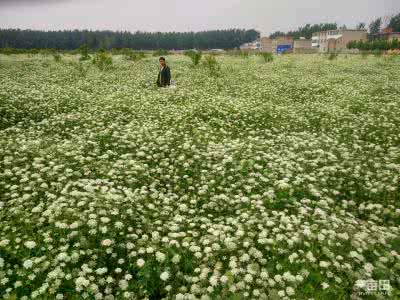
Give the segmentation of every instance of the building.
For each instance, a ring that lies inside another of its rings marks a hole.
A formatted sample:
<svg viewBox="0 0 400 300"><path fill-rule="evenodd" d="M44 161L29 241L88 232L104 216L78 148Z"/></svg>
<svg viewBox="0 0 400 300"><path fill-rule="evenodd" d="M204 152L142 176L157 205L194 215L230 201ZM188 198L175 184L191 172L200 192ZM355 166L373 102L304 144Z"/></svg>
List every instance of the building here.
<svg viewBox="0 0 400 300"><path fill-rule="evenodd" d="M400 32L394 32L392 28L388 27L386 28L385 28L379 33L373 36L373 39L381 39L391 41L395 39L396 39L400 40Z"/></svg>
<svg viewBox="0 0 400 300"><path fill-rule="evenodd" d="M368 37L367 30L357 30L341 29L336 30L332 30L313 33L312 40L312 47L316 49L320 52L334 52L341 51L347 49L347 44L351 41L358 41L360 40L367 41Z"/></svg>
<svg viewBox="0 0 400 300"><path fill-rule="evenodd" d="M293 52L296 53L315 53L315 49L313 49L312 44L312 40L310 39L301 38L298 40L294 40L293 45Z"/></svg>
<svg viewBox="0 0 400 300"><path fill-rule="evenodd" d="M272 40L272 52L275 53L283 53L292 52L293 50L293 38L289 36L280 36Z"/></svg>
<svg viewBox="0 0 400 300"><path fill-rule="evenodd" d="M389 32L391 33L386 33L381 36L382 39L385 39L391 41L395 39L398 39L400 42L400 32Z"/></svg>
<svg viewBox="0 0 400 300"><path fill-rule="evenodd" d="M394 39L398 39L400 42L400 32L382 32L377 34L377 38L381 40L393 41ZM376 38L375 36L374 38Z"/></svg>
<svg viewBox="0 0 400 300"><path fill-rule="evenodd" d="M261 46L261 47L260 51L265 52L273 53L272 44L272 40L270 38L266 37L261 37L258 41L260 42Z"/></svg>

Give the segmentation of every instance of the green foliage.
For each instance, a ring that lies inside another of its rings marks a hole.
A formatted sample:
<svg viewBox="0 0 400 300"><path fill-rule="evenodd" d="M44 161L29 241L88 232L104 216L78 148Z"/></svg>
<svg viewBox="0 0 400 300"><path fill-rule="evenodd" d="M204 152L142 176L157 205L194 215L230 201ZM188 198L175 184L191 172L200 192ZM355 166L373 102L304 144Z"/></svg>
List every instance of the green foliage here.
<svg viewBox="0 0 400 300"><path fill-rule="evenodd" d="M221 68L218 62L215 57L216 56L211 55L207 55L204 59L204 62L203 62L205 66L209 71L211 76L219 76Z"/></svg>
<svg viewBox="0 0 400 300"><path fill-rule="evenodd" d="M338 58L338 53L334 52L330 53L328 55L328 60L332 60L330 61L335 60Z"/></svg>
<svg viewBox="0 0 400 300"><path fill-rule="evenodd" d="M200 51L188 50L184 52L184 55L189 57L192 61L193 65L195 66L199 64L202 57L202 52Z"/></svg>
<svg viewBox="0 0 400 300"><path fill-rule="evenodd" d="M86 77L90 67L91 66L84 63L81 61L78 62L69 62L69 66L70 64L74 69L76 72L78 77L83 78L85 78Z"/></svg>
<svg viewBox="0 0 400 300"><path fill-rule="evenodd" d="M400 39L399 41L396 37L396 39L394 39L393 38L392 43L390 48L391 50L400 49Z"/></svg>
<svg viewBox="0 0 400 300"><path fill-rule="evenodd" d="M50 48L45 48L39 49L33 48L29 49L17 48L7 47L3 47L5 48L0 48L0 53L8 55L13 54L29 54L27 55L39 54L49 56L47 55L52 55L55 53L60 53L79 54L79 50L62 50ZM0 39L1 41L1 37L0 35Z"/></svg>
<svg viewBox="0 0 400 300"><path fill-rule="evenodd" d="M60 62L62 60L62 56L58 53L53 53L53 57L55 62Z"/></svg>
<svg viewBox="0 0 400 300"><path fill-rule="evenodd" d="M356 29L359 30L363 30L366 28L366 24L367 23L361 22L357 25Z"/></svg>
<svg viewBox="0 0 400 300"><path fill-rule="evenodd" d="M400 32L400 13L396 15L395 15L390 19L388 27L393 28L391 29L395 32Z"/></svg>
<svg viewBox="0 0 400 300"><path fill-rule="evenodd" d="M263 58L264 62L273 62L274 58L272 53L267 52L263 52L259 54Z"/></svg>
<svg viewBox="0 0 400 300"><path fill-rule="evenodd" d="M391 50L400 49L400 43L398 39L393 39L392 41L386 40L376 39L378 40L364 41L352 41L347 44L347 48L350 49L358 49L362 51L366 51L381 50L379 51Z"/></svg>
<svg viewBox="0 0 400 300"><path fill-rule="evenodd" d="M145 56L144 52L134 51L130 49L126 49L123 53L126 60L131 61L138 61L144 58L145 58Z"/></svg>
<svg viewBox="0 0 400 300"><path fill-rule="evenodd" d="M357 48L357 41L352 41L348 42L346 46L347 46L348 49L353 49Z"/></svg>
<svg viewBox="0 0 400 300"><path fill-rule="evenodd" d="M9 47L4 47L6 48L1 48L0 51L1 54L8 55L15 54L16 51L17 50Z"/></svg>
<svg viewBox="0 0 400 300"><path fill-rule="evenodd" d="M81 55L79 60L82 61L89 60L90 58L88 45L86 44L84 44L79 47L79 51Z"/></svg>
<svg viewBox="0 0 400 300"><path fill-rule="evenodd" d="M371 35L378 34L380 31L382 24L382 18L378 18L370 23L369 27L369 31Z"/></svg>
<svg viewBox="0 0 400 300"><path fill-rule="evenodd" d="M161 56L165 56L170 54L168 50L164 49L159 49L155 51L154 50L153 55L154 57Z"/></svg>
<svg viewBox="0 0 400 300"><path fill-rule="evenodd" d="M99 50L95 55L92 62L95 65L102 71L106 70L110 68L112 64L112 57L106 50L102 49L103 50Z"/></svg>
<svg viewBox="0 0 400 300"><path fill-rule="evenodd" d="M260 34L255 29L248 30L240 29L218 30L195 32L137 32L133 33L125 31L125 32L75 30L71 31L42 31L10 29L0 29L0 48L5 47L9 47L29 49L36 48L42 49L47 48L73 50L79 48L84 42L91 49L99 49L103 47L107 49L120 48L130 48L135 50L150 49L156 49L160 48L165 49L210 49L215 48L228 49L232 49L239 46L244 43L253 41L258 38Z"/></svg>

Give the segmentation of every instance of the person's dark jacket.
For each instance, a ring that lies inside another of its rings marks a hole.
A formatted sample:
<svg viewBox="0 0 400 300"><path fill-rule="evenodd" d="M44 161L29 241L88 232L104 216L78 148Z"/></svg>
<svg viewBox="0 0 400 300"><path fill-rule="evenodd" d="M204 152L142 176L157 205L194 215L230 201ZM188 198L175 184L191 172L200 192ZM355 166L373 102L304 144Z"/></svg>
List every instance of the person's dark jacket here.
<svg viewBox="0 0 400 300"><path fill-rule="evenodd" d="M170 85L171 77L170 67L166 66L161 70L160 70L157 81L157 85L160 87L165 87Z"/></svg>

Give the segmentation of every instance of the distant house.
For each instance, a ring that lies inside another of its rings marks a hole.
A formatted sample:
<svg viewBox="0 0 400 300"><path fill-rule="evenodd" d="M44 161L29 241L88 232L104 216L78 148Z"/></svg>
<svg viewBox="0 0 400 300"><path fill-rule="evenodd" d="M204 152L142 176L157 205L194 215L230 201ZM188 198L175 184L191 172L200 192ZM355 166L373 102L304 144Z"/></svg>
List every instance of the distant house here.
<svg viewBox="0 0 400 300"><path fill-rule="evenodd" d="M312 46L312 40L310 39L301 38L297 40L294 40L293 47L293 52L296 53L314 53L315 51Z"/></svg>
<svg viewBox="0 0 400 300"><path fill-rule="evenodd" d="M367 34L367 30L359 30L341 29L333 30L317 32L313 33L312 40L312 46L320 52L332 52L341 51L347 49L347 44L351 41L359 41L361 40L366 41L368 38Z"/></svg>
<svg viewBox="0 0 400 300"><path fill-rule="evenodd" d="M267 37L262 37L257 40L259 41L261 46L260 49L261 52L267 52L271 53L273 52L272 45L272 39L271 39Z"/></svg>
<svg viewBox="0 0 400 300"><path fill-rule="evenodd" d="M400 32L394 32L392 28L390 27L388 27L384 29L379 33L377 34L372 37L374 39L381 39L391 41L395 39L396 39L400 40Z"/></svg>

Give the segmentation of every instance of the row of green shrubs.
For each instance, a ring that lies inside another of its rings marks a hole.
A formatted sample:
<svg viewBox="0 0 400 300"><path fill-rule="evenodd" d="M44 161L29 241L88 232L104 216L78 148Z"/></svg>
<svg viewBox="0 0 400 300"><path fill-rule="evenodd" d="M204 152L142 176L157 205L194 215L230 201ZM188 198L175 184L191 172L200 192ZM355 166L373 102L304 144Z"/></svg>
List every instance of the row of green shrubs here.
<svg viewBox="0 0 400 300"><path fill-rule="evenodd" d="M202 52L197 50L188 50L184 52L184 55L188 56L192 61L194 65L198 65L202 57ZM241 57L242 58L248 58L250 54L249 53L249 52L238 50L237 51L233 51L227 52L228 55ZM265 62L271 62L273 61L273 57L272 53L262 52L260 52L256 54L260 56L263 58ZM213 57L218 55L218 53L212 53L207 56L208 57L210 56Z"/></svg>
<svg viewBox="0 0 400 300"><path fill-rule="evenodd" d="M347 44L347 48L350 49L358 49L362 51L367 51L380 50L382 51L387 50L391 50L400 49L400 42L398 39L394 39L390 41L388 40L381 40L377 39L379 40L365 41L351 41Z"/></svg>
<svg viewBox="0 0 400 300"><path fill-rule="evenodd" d="M4 54L8 55L15 54L34 54L51 55L56 56L58 60L61 54L71 54L73 55L80 54L82 61L91 59L91 55L95 55L99 51L106 51L102 49L97 51L89 48L85 43L80 48L73 50L44 49L20 49L5 47L7 48L0 48L0 54ZM127 60L136 61L146 57L146 53L143 51L136 51L129 48L114 48L108 51L113 55L123 55ZM241 50L231 50L224 52L224 54L243 58L248 58L251 54L249 52ZM192 50L184 51L184 54L194 58L196 60L200 61L202 53L201 51ZM155 57L166 56L172 54L167 50L163 49L159 49L152 52L151 55ZM273 57L271 53L256 53L256 55L262 56L266 62L273 61ZM215 57L221 53L215 52L209 54ZM195 65L199 64L196 61Z"/></svg>
<svg viewBox="0 0 400 300"><path fill-rule="evenodd" d="M220 70L221 70L220 66L214 55L206 55L203 60L203 65L209 69L210 75L214 76L218 76L220 74ZM193 64L193 66L195 66L199 65L201 60L202 60L203 54L201 51L195 50L188 50L184 52L184 55L190 58Z"/></svg>
<svg viewBox="0 0 400 300"><path fill-rule="evenodd" d="M81 55L79 61L78 68L80 72L83 67L83 62L86 61L91 60L92 64L96 66L102 71L103 71L111 67L113 62L112 59L112 55L108 52L102 49L98 51L92 56L86 52L85 48L81 49ZM53 53L53 57L56 63L57 62L61 62L62 60L62 56L58 53Z"/></svg>
<svg viewBox="0 0 400 300"><path fill-rule="evenodd" d="M8 47L0 48L0 54L4 54L8 55L15 54L34 54L51 55L55 53L68 54L79 54L83 51L93 54L99 50L90 49L85 43L78 48L73 50L53 49L52 48L46 49L24 49L14 48ZM142 56L146 53L143 51L136 51L129 48L113 48L109 51L114 55L124 55L128 52L132 51L136 53L141 53ZM159 49L152 52L153 56L158 56L167 55L171 52L163 49Z"/></svg>

